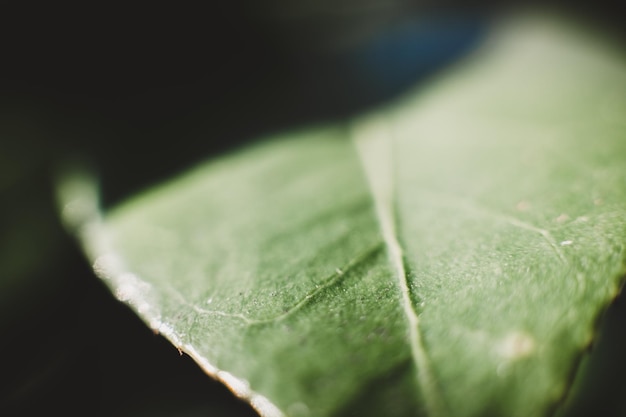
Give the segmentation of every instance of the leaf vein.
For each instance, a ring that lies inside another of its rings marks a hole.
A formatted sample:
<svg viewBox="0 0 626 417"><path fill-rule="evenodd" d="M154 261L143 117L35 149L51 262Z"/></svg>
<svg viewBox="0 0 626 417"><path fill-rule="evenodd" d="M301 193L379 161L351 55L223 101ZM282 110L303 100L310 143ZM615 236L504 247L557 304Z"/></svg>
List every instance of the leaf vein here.
<svg viewBox="0 0 626 417"><path fill-rule="evenodd" d="M569 263L563 252L552 235L549 230L536 226L509 214L499 212L493 209L486 207L462 197L454 195L445 194L440 192L428 191L428 193L436 197L437 201L446 201L455 206L461 207L466 211L497 220L518 228L539 234L547 242L554 254L564 265Z"/></svg>
<svg viewBox="0 0 626 417"><path fill-rule="evenodd" d="M197 313L211 315L234 318L239 319L249 326L263 325L277 322L286 319L312 302L321 293L339 283L346 274L352 269L365 261L382 248L382 242L378 242L370 247L354 258L345 266L339 268L325 280L323 284L318 286L313 290L308 293L299 301L286 309L283 313L273 316L265 318L255 319L240 313L231 313L218 310L214 310L204 309L193 304L186 302L182 296L180 298L181 302L185 303Z"/></svg>
<svg viewBox="0 0 626 417"><path fill-rule="evenodd" d="M426 408L430 416L441 416L446 414L442 397L432 370L429 357L424 346L421 333L419 316L411 299L408 278L405 268L403 250L397 236L396 223L393 206L393 187L391 139L386 121L381 117L374 117L370 115L366 121L356 125L353 131L353 138L364 168L373 198L377 215L390 260L396 275L401 295L401 305L408 324L409 339L411 353L416 369L416 378L418 385L423 393Z"/></svg>

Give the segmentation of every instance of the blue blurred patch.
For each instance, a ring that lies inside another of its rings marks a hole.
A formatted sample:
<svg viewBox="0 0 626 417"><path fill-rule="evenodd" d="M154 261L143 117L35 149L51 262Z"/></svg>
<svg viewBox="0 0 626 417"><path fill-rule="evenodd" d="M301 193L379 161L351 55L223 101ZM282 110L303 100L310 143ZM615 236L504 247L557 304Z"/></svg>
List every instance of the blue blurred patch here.
<svg viewBox="0 0 626 417"><path fill-rule="evenodd" d="M382 99L398 93L467 53L480 43L487 31L488 19L478 16L464 17L423 17L391 26L367 42L353 49L345 58L348 69L355 77L352 82L356 83L355 88L367 90L370 99Z"/></svg>

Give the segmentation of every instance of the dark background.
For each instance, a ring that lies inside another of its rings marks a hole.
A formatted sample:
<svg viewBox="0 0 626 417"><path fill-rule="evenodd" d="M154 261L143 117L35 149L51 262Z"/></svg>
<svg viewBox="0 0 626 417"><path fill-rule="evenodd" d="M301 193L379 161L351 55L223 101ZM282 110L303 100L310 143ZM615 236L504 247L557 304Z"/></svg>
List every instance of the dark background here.
<svg viewBox="0 0 626 417"><path fill-rule="evenodd" d="M95 278L73 240L61 228L54 201L53 176L57 164L75 157L89 160L100 174L106 206L197 163L268 134L298 126L341 119L393 98L409 85L427 81L430 76L479 44L496 12L516 2L457 2L365 1L262 0L207 4L210 9L179 6L84 6L53 4L38 7L3 3L0 7L0 312L0 415L171 415L255 415L252 411L159 336L153 334ZM579 415L589 415L602 407L605 415L624 415L626 390L625 333L626 305L619 299L610 310L598 343L592 352L584 397L574 406ZM578 16L624 40L623 12L616 2L577 2L552 2L550 7Z"/></svg>

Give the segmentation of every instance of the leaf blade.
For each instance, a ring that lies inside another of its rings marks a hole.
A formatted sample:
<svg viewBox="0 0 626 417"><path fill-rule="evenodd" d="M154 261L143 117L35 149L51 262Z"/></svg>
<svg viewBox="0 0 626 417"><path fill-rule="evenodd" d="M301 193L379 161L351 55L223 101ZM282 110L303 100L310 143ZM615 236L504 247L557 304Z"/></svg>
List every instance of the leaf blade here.
<svg viewBox="0 0 626 417"><path fill-rule="evenodd" d="M536 415L541 408L558 402L566 392L571 367L590 340L598 305L615 297L624 271L624 235L624 141L614 134L614 123L579 113L580 92L595 92L585 99L602 102L616 87L605 83L609 73L618 87L625 85L625 73L592 61L582 61L583 48L547 23L537 18L524 21L513 31L499 36L500 50L476 63L475 75L457 77L453 91L405 103L391 115L397 156L398 190L409 187L413 192L397 193L399 219L411 273L415 299L425 300L421 321L430 330L424 342L430 351L449 403L461 404L472 386L481 386L473 403L467 403L454 415L481 415L487 402L494 414ZM503 76L517 65L527 73L516 81L534 93L528 94ZM576 77L585 88L578 88L562 71L576 66ZM581 126L604 132L593 136L595 143L589 146L589 132ZM468 96L493 105L493 110L467 100ZM535 88L554 85L559 87L543 90L539 104ZM449 334L454 328L470 330L464 337ZM441 366L453 357L463 366ZM615 198L613 205L598 204L599 199ZM455 118L453 123L444 123L443 116L449 118L451 107ZM609 225L602 219L608 212L615 222ZM611 278L601 285L596 276ZM586 161L584 168L570 160ZM612 149L614 158L606 158L608 149ZM527 62L537 64L537 68L528 68ZM471 91L481 91L479 98Z"/></svg>
<svg viewBox="0 0 626 417"><path fill-rule="evenodd" d="M539 18L509 22L481 58L458 69L431 88L356 122L352 130L338 126L271 141L208 165L113 210L102 222L95 213L82 238L90 255L119 298L131 304L144 319L265 415L350 415L354 399L374 403L363 412L380 413L382 398L401 398L403 402L389 412L398 415L533 415L547 413L565 394L570 373L591 336L595 317L615 294L624 271L626 224L623 128L616 116L626 105L614 90L626 87L623 59L593 48ZM609 110L594 118L582 110L580 92L586 99L603 103ZM362 398L380 380L396 382L370 398ZM537 104L535 90L553 85ZM538 64L532 71L519 71L524 61ZM594 145L587 139L600 128L604 129ZM562 76L563 69L574 67L573 75ZM352 132L360 156L348 139ZM584 79L584 89L573 88Z"/></svg>

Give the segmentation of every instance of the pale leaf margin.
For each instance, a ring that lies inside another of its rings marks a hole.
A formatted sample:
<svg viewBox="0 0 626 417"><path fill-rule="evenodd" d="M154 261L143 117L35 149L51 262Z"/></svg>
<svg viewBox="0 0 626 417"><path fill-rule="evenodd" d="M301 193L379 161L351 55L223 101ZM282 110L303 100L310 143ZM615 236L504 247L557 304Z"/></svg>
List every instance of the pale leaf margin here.
<svg viewBox="0 0 626 417"><path fill-rule="evenodd" d="M98 277L109 284L111 288L116 288L116 298L132 307L144 321L149 316L147 325L170 341L179 352L187 354L197 363L206 374L222 383L238 398L248 403L263 417L285 417L284 413L266 397L252 390L248 382L224 370L220 370L212 364L191 345L182 341L171 327L159 319L160 315L151 301L151 285L143 281L125 267L124 262L111 245L103 220L99 196L99 185L92 171L84 166L69 166L62 170L57 182L58 186L57 198L61 209L61 216L67 230L77 237L87 258L92 264L92 268Z"/></svg>

